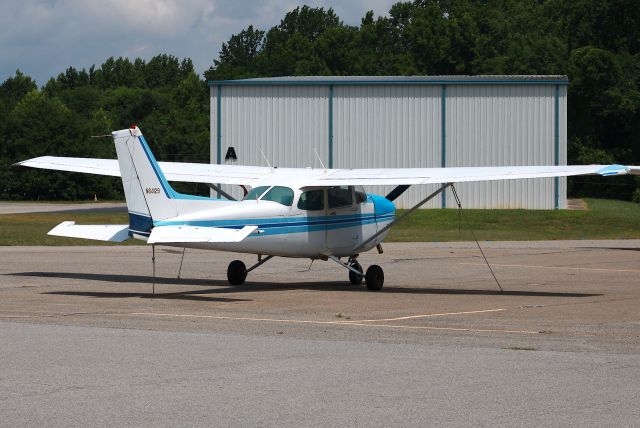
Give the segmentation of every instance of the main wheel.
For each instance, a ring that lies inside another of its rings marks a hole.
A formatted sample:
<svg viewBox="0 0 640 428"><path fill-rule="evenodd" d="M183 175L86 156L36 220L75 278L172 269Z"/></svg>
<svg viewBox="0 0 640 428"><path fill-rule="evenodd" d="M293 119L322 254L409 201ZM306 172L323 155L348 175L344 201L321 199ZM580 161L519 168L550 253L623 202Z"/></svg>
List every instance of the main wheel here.
<svg viewBox="0 0 640 428"><path fill-rule="evenodd" d="M384 281L384 275L383 271L381 267L377 265L371 265L366 272L365 280L366 286L369 290L374 291L378 291L383 287Z"/></svg>
<svg viewBox="0 0 640 428"><path fill-rule="evenodd" d="M364 276L362 267L358 262L354 260L348 265L360 272L360 274L356 274L356 273L350 270L349 271L349 279L351 284L354 285L360 285L362 282Z"/></svg>
<svg viewBox="0 0 640 428"><path fill-rule="evenodd" d="M247 276L246 265L242 261L238 260L233 260L229 265L227 271L227 276L228 280L231 285L241 285L244 283Z"/></svg>

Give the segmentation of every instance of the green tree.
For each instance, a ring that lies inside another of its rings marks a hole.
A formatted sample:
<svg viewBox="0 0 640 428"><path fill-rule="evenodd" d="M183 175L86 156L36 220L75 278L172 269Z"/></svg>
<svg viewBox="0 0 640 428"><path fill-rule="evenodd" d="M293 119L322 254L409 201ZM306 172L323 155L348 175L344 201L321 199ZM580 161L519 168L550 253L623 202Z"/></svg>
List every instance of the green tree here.
<svg viewBox="0 0 640 428"><path fill-rule="evenodd" d="M205 73L206 78L217 80L238 78L245 77L252 77L256 75L255 61L263 43L264 37L264 32L253 28L253 25L237 34L232 35L230 39L227 43L223 43L219 60L214 60L214 66Z"/></svg>
<svg viewBox="0 0 640 428"><path fill-rule="evenodd" d="M0 97L3 101L7 110L10 110L26 95L37 88L35 81L30 77L25 75L18 70L16 70L16 75L7 79L0 86Z"/></svg>

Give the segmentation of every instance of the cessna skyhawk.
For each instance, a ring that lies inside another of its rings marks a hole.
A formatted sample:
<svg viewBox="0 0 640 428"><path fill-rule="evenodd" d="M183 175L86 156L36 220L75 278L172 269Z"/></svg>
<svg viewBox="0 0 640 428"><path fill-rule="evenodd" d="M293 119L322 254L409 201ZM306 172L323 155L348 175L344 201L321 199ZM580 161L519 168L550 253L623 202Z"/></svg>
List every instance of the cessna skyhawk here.
<svg viewBox="0 0 640 428"><path fill-rule="evenodd" d="M248 269L241 260L232 261L227 268L228 281L234 285L243 284L248 273L275 256L331 260L348 270L351 284L360 284L364 278L368 290L381 290L385 275L379 265L370 265L365 273L357 260L359 254L380 246L389 230L397 221L393 200L411 185L440 184L439 188L403 215L410 213L455 183L481 181L589 175L640 175L640 168L619 165L474 167L432 168L337 169L280 168L163 162L157 163L138 126L112 132L118 160L45 156L20 162L23 166L121 177L129 215L129 225L77 225L71 221L63 222L50 231L50 235L119 242L132 238L145 240L149 244L257 254L260 260ZM204 183L220 191L219 184L241 185L250 190L241 200L210 198L177 193L170 185L170 181ZM362 185L397 185L396 189L385 196L366 193Z"/></svg>

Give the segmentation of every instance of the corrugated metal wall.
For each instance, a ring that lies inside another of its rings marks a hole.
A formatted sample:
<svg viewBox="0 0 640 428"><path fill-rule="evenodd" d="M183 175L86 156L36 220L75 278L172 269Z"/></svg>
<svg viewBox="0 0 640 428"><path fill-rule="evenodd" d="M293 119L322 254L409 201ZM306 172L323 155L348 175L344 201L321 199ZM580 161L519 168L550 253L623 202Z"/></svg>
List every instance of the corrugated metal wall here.
<svg viewBox="0 0 640 428"><path fill-rule="evenodd" d="M497 166L520 165L553 165L555 160L554 130L555 126L555 86L530 85L472 86L452 85L447 87L446 132L446 166ZM514 180L483 183L463 183L456 185L463 206L471 208L518 208L553 209L555 205L554 179L533 179L529 180ZM446 196L448 207L456 207L449 189Z"/></svg>
<svg viewBox="0 0 640 428"><path fill-rule="evenodd" d="M273 167L303 167L312 166L321 168L313 149L316 149L324 163L328 165L328 86L260 86L254 87L234 86L222 88L220 101L221 163L228 164L266 166L261 150ZM217 152L217 87L212 89L212 130L211 135L212 153ZM237 162L225 161L225 155L229 147L233 147L238 158ZM241 194L237 186L225 186L224 190L237 197ZM217 156L212 155L212 163L217 163Z"/></svg>
<svg viewBox="0 0 640 428"><path fill-rule="evenodd" d="M567 165L567 93L568 87L565 85L559 85L558 89L558 152L559 156L558 161L559 165ZM563 209L567 207L567 179L565 178L558 179L559 185L558 191L559 197L558 204L558 208Z"/></svg>
<svg viewBox="0 0 640 428"><path fill-rule="evenodd" d="M314 153L314 147L328 167L331 148L334 168L383 167L440 167L442 163L442 148L445 144L445 166L553 165L556 161L556 131L558 143L558 164L566 164L566 85L544 84L450 84L443 85L360 84L320 85L241 85L221 86L218 100L218 86L211 85L211 162L218 163L217 152L221 153L222 164L228 147L235 147L239 165L266 165L259 151L263 151L273 166L285 167L321 167ZM514 208L553 209L556 205L555 179L538 179L497 182L460 184L456 187L466 208ZM408 208L429 194L437 186L414 186L396 201L399 207ZM438 196L425 207L456 207L450 189L443 200ZM563 209L566 205L566 179L558 179L558 206ZM392 187L380 186L367 191L385 195ZM239 191L233 188L232 193L238 197ZM558 106L556 118L556 90Z"/></svg>
<svg viewBox="0 0 640 428"><path fill-rule="evenodd" d="M332 165L336 168L407 167L439 167L441 158L440 143L441 126L440 91L439 86L335 86L333 100L334 125L333 130L334 161ZM412 201L419 201L428 193L439 187L435 186L414 186L404 193L397 201L398 206L411 206ZM395 186L371 186L367 191L385 196ZM439 197L429 202L428 207L440 207Z"/></svg>

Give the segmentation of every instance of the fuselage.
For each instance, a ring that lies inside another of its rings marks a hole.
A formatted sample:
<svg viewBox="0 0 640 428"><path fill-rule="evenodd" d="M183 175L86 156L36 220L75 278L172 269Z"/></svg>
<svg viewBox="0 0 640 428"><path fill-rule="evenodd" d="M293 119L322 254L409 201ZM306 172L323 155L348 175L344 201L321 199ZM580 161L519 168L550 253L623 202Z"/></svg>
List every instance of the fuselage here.
<svg viewBox="0 0 640 428"><path fill-rule="evenodd" d="M253 199L238 201L225 201L207 208L159 221L153 220L153 226L184 225L206 227L218 227L239 229L245 226L254 225L258 227L254 232L241 242L223 243L186 243L179 246L184 247L288 257L319 258L330 256L344 257L370 250L384 239L384 233L362 246L366 241L395 218L395 205L382 196L370 194L351 186L320 188L293 189L281 186L266 186L267 190ZM136 238L146 239L146 234L134 234Z"/></svg>

